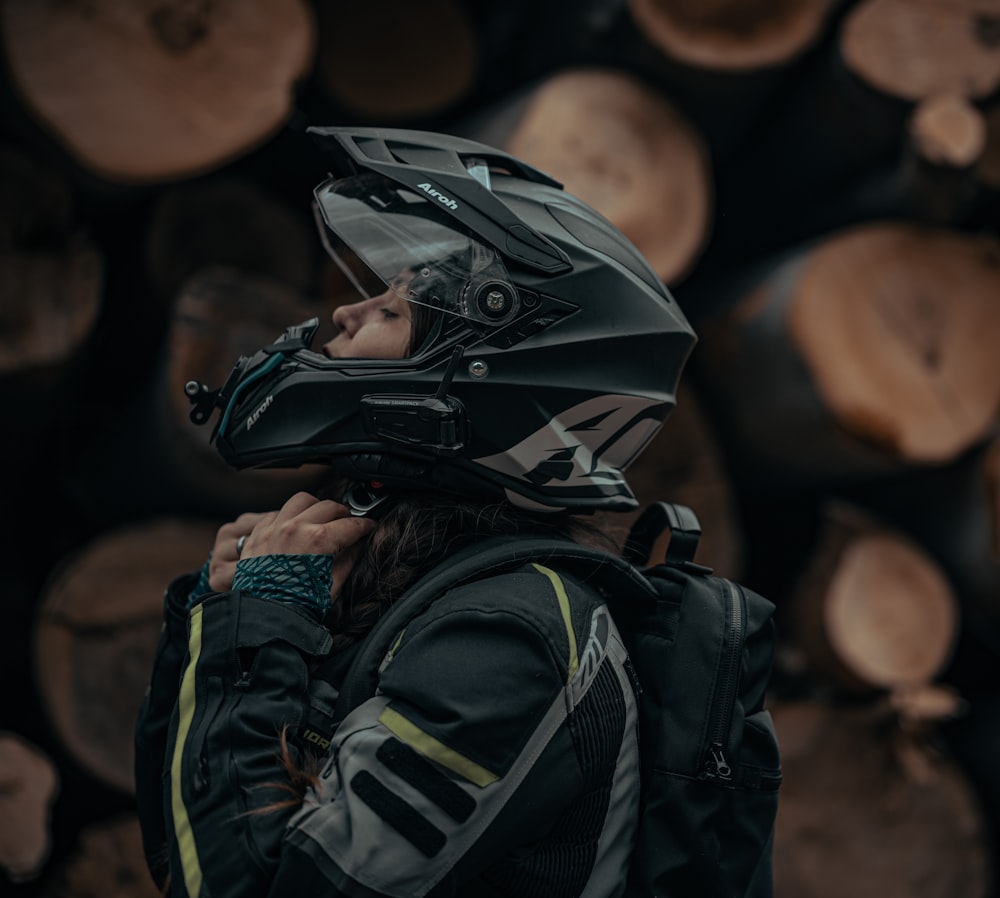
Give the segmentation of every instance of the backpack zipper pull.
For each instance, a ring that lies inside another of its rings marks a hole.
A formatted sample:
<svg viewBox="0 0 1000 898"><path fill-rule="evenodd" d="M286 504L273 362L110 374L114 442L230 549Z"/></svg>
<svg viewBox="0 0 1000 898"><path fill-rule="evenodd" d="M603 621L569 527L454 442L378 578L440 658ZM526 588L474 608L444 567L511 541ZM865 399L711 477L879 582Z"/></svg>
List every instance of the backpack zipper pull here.
<svg viewBox="0 0 1000 898"><path fill-rule="evenodd" d="M701 778L707 779L732 780L732 770L724 754L722 745L718 743L712 743L709 747Z"/></svg>

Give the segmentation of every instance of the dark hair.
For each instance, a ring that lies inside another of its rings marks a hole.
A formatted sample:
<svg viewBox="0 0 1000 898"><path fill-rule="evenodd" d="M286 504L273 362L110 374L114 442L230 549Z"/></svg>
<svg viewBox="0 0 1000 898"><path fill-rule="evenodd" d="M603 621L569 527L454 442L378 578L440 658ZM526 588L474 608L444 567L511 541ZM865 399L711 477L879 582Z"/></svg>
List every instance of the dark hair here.
<svg viewBox="0 0 1000 898"><path fill-rule="evenodd" d="M486 503L429 493L395 495L386 501L391 504L364 545L338 600L331 610L327 623L334 635L334 652L364 637L384 610L424 573L450 553L471 542L492 535L545 535L604 543L609 542L601 531L578 518L565 513L546 514L523 511L504 501Z"/></svg>

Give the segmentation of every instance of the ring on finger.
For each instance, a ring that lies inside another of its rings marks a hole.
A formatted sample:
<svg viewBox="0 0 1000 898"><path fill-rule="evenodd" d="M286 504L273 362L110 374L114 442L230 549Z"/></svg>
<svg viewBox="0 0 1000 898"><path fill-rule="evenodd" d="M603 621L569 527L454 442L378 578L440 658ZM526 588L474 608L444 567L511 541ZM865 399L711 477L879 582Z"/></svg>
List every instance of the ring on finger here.
<svg viewBox="0 0 1000 898"><path fill-rule="evenodd" d="M237 539L236 544L236 553L238 558L241 557L242 553L247 537L247 535L242 535Z"/></svg>

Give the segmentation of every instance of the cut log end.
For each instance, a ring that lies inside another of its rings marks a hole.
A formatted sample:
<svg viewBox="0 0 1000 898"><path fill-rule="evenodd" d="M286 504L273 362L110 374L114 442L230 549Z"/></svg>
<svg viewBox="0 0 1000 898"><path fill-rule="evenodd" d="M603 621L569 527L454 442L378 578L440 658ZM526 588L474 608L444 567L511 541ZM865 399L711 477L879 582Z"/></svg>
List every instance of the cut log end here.
<svg viewBox="0 0 1000 898"><path fill-rule="evenodd" d="M859 539L845 550L827 596L825 606L826 626L829 638L837 654L859 678L874 685L885 686L924 682L937 675L951 652L957 625L956 601L942 573L925 554L894 535L874 534Z"/></svg>
<svg viewBox="0 0 1000 898"><path fill-rule="evenodd" d="M853 507L838 503L825 508L824 526L792 597L795 640L809 667L826 680L850 691L912 690L930 683L940 674L956 643L959 616L957 598L939 566L926 552L898 532L886 528Z"/></svg>
<svg viewBox="0 0 1000 898"><path fill-rule="evenodd" d="M64 747L98 780L126 794L133 793L133 739L135 718L148 683L161 624L164 588L176 575L199 569L213 546L216 526L205 521L157 520L106 534L68 559L44 590L35 627L34 669L45 708Z"/></svg>
<svg viewBox="0 0 1000 898"><path fill-rule="evenodd" d="M114 2L65 3L58 0L11 0L0 5L0 32L14 82L24 104L86 168L113 182L158 182L205 172L246 152L276 132L291 113L293 86L308 70L314 56L315 28L310 8L301 0L265 0L261 2L120 3Z"/></svg>
<svg viewBox="0 0 1000 898"><path fill-rule="evenodd" d="M561 181L567 190L602 213L638 247L661 278L671 284L690 268L707 241L711 208L711 175L707 149L701 136L671 103L626 73L594 68L567 71L551 77L532 93L523 116L505 142L505 149Z"/></svg>
<svg viewBox="0 0 1000 898"><path fill-rule="evenodd" d="M943 95L924 99L918 106L911 120L910 131L913 144L919 155L933 164L959 169L969 168L980 158L986 147L986 124L983 114L962 97L951 95Z"/></svg>
<svg viewBox="0 0 1000 898"><path fill-rule="evenodd" d="M805 263L788 309L788 329L827 405L848 430L891 451L893 455L918 463L947 461L983 439L993 425L1000 402L1000 372L993 349L1000 341L1000 306L995 300L1000 288L1000 249L995 240L898 224L875 224L857 227L826 241Z"/></svg>
<svg viewBox="0 0 1000 898"><path fill-rule="evenodd" d="M15 733L0 730L0 866L7 877L15 882L25 882L35 879L40 875L51 850L51 836L49 826L50 809L60 789L59 776L51 761L41 750Z"/></svg>
<svg viewBox="0 0 1000 898"><path fill-rule="evenodd" d="M1000 21L1000 6L993 0L969 0L965 2L941 2L937 0L862 0L851 9L840 31L840 50L847 66L857 77L888 94L915 102L927 97L950 94L976 99L986 98L1000 88L1000 55L996 51L994 34Z"/></svg>

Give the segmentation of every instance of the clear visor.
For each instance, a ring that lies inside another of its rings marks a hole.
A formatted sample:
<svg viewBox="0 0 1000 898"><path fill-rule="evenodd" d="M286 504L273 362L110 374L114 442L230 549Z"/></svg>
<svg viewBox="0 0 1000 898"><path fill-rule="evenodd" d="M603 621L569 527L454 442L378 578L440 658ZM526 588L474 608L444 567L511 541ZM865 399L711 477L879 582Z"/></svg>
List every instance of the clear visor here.
<svg viewBox="0 0 1000 898"><path fill-rule="evenodd" d="M520 302L499 253L462 229L439 205L451 201L438 194L437 198L404 188L379 175L365 174L349 178L328 180L315 189L317 223L327 252L363 300L390 291L409 302L438 310L486 326L500 326L515 317Z"/></svg>

